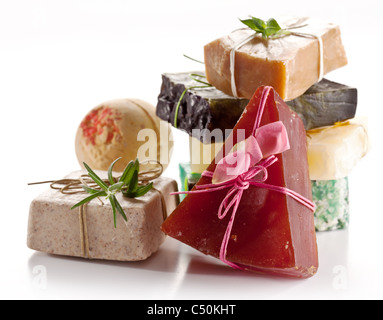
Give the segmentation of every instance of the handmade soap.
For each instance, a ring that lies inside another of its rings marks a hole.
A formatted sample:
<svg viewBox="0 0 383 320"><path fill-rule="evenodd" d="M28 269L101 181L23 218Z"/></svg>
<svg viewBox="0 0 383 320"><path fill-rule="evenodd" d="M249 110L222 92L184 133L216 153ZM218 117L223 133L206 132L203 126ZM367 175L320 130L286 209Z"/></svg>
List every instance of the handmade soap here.
<svg viewBox="0 0 383 320"><path fill-rule="evenodd" d="M318 267L318 257L313 213L309 208L290 197L282 193L251 185L244 193L239 204L227 249L226 259L253 271L297 278L306 278L314 275ZM267 101L261 120L261 126L279 121L285 125L292 149L276 155L278 161L268 168L267 184L289 188L307 199L312 198L307 159L306 135L302 122L296 114L292 112L275 91L268 87L262 87L258 89L232 133L232 141L237 141L243 132L245 138L251 137L261 102ZM228 189L212 192L194 193L187 196L184 200L164 223L161 229L166 233L204 253L218 258L231 216L229 215L222 219L218 217L219 208L228 194ZM203 176L196 185L200 186L212 184L212 178ZM219 158L208 167L208 172L215 172ZM224 145L222 155L229 153L232 147Z"/></svg>
<svg viewBox="0 0 383 320"><path fill-rule="evenodd" d="M229 133L224 131L233 129L249 100L247 99L234 98L225 94L214 87L189 89L181 101L177 119L177 127L192 136L207 144L211 142L220 142L225 140ZM315 84L301 96L287 103L302 119L306 130L332 125L337 122L354 118L357 107L357 89L324 79L320 82ZM202 85L190 76L194 74L205 76L203 71L188 73L164 74L161 89L157 105L157 116L175 126L175 119L176 107L185 89Z"/></svg>
<svg viewBox="0 0 383 320"><path fill-rule="evenodd" d="M193 74L198 74L204 76L204 72L192 72L188 73L166 74L162 75L162 81L161 92L158 99L156 115L163 120L168 122L179 129L186 131L189 135L193 135L192 130L201 130L197 135L202 141L204 140L221 142L225 140L225 137L219 136L214 136L210 139L209 133L217 129L224 133L225 129L231 129L234 127L242 113L248 103L248 99L238 99L227 95L213 87L206 87L190 76ZM177 120L175 120L176 108L179 101L186 88L193 88L188 90L184 96L179 107ZM203 88L194 88L203 86ZM202 77L201 79L206 80Z"/></svg>
<svg viewBox="0 0 383 320"><path fill-rule="evenodd" d="M298 23L299 18L285 20L277 19L279 23L285 27L298 24L304 26L293 31L302 35L291 35L283 37L264 39L259 35L236 50L235 57L234 77L238 96L250 99L256 89L262 85L271 85L285 101L290 101L300 96L321 78L321 65L323 69L323 75L328 73L347 64L346 54L341 39L340 27L334 24L310 18ZM233 95L231 68L232 64L230 57L232 50L255 32L250 29L239 29L228 35L214 41L205 46L205 61L206 73L208 82L228 95ZM321 53L318 37L323 41L323 60Z"/></svg>
<svg viewBox="0 0 383 320"><path fill-rule="evenodd" d="M313 200L317 207L315 214L315 225L317 231L330 231L344 229L348 227L350 214L349 197L349 186L348 177L336 180L320 181L312 181Z"/></svg>
<svg viewBox="0 0 383 320"><path fill-rule="evenodd" d="M134 261L145 260L157 251L165 239L165 234L159 229L166 215L174 210L178 203L178 198L168 196L172 192L178 191L177 183L171 179L160 177L154 181L155 190L151 190L148 194L138 199L127 199L117 194L118 200L125 212L128 219L126 223L119 214L117 220L117 228L114 228L112 208L108 200L103 206L96 198L85 207L85 219L80 209L71 210L72 206L85 198L87 194L78 194L68 195L52 189L47 191L35 199L30 206L30 210L28 230L28 247L35 250L51 254L95 259L125 261ZM78 179L84 172L74 172L66 178ZM106 177L106 173L97 172L101 175Z"/></svg>
<svg viewBox="0 0 383 320"><path fill-rule="evenodd" d="M324 79L322 81L314 85L301 96L291 101L287 102L291 109L295 111L299 115L303 122L306 130L309 130L327 126L331 126L338 122L340 122L354 118L356 114L358 99L358 93L356 88L351 87Z"/></svg>
<svg viewBox="0 0 383 320"><path fill-rule="evenodd" d="M316 231L328 231L339 230L347 228L349 224L350 209L349 204L349 186L348 177L336 180L320 181L311 181L312 186L313 200L316 206L316 211L314 215ZM201 173L192 172L190 163L182 163L179 165L180 169L180 177L182 184L181 191L191 191L194 187L201 177ZM182 200L186 197L182 196Z"/></svg>
<svg viewBox="0 0 383 320"><path fill-rule="evenodd" d="M311 180L337 180L348 176L352 170L368 152L369 148L369 142L367 126L363 121L356 119L338 124L334 126L311 130L307 132L308 146L308 154L310 173Z"/></svg>
<svg viewBox="0 0 383 320"><path fill-rule="evenodd" d="M121 161L115 165L115 171L122 172L129 162L138 158L141 162L149 160L154 161L160 161L165 170L168 165L172 155L173 139L170 125L161 121L155 114L156 110L154 106L144 101L137 99L120 99L106 102L101 104L90 111L84 118L79 126L76 137L75 147L78 160L81 165L85 162L94 169L107 171L110 164L117 158L122 157Z"/></svg>

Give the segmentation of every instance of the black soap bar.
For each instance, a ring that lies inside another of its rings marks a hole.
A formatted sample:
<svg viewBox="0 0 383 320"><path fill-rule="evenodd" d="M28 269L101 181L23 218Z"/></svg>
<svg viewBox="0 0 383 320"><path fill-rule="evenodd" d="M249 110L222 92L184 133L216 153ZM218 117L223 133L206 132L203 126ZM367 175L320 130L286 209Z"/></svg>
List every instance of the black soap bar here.
<svg viewBox="0 0 383 320"><path fill-rule="evenodd" d="M179 107L177 121L175 117L177 110L177 105L186 88L205 86L192 78L191 74L201 74L204 78L204 72L191 72L189 73L165 74L161 76L163 81L160 94L158 98L157 111L157 116L163 120L169 122L175 127L186 132L192 136L195 129L200 129L193 135L198 137L202 141L213 142L220 142L223 140L215 137L210 140L210 133L217 129L223 132L227 129L233 129L248 103L248 99L238 99L227 95L213 87L203 88L196 88L188 90L184 96Z"/></svg>
<svg viewBox="0 0 383 320"><path fill-rule="evenodd" d="M214 87L204 88L196 88L188 90L181 101L176 120L177 106L185 89L202 85L190 75L197 74L204 76L204 72L191 72L187 73L167 74L162 75L162 83L161 92L158 98L157 111L157 116L167 122L206 143L221 142L225 137L224 131L233 129L250 100L228 96ZM304 95L287 103L301 118L307 130L332 125L337 122L344 121L355 117L357 106L357 89L323 79L308 90ZM219 128L223 132L221 141L218 135L210 134Z"/></svg>
<svg viewBox="0 0 383 320"><path fill-rule="evenodd" d="M304 125L307 130L333 125L337 122L353 119L356 115L358 96L357 89L353 88L324 79L310 88L306 93L292 101L286 102L290 107L293 110L300 116L303 121Z"/></svg>

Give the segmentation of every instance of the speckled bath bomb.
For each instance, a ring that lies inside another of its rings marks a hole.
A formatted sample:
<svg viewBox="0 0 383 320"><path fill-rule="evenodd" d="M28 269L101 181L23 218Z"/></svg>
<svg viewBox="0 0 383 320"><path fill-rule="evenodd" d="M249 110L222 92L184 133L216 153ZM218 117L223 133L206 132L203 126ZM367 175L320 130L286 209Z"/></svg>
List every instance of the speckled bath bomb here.
<svg viewBox="0 0 383 320"><path fill-rule="evenodd" d="M128 163L138 157L140 161L151 160L157 160L161 162L165 170L168 165L171 157L171 151L173 147L173 142L170 124L161 123L160 119L156 115L154 106L144 101L136 99L120 99L106 102L96 107L87 114L81 123L78 129L75 142L77 158L82 167L85 161L92 169L106 171L112 162L118 158L122 157L122 160L115 165L114 170L118 172L122 172Z"/></svg>

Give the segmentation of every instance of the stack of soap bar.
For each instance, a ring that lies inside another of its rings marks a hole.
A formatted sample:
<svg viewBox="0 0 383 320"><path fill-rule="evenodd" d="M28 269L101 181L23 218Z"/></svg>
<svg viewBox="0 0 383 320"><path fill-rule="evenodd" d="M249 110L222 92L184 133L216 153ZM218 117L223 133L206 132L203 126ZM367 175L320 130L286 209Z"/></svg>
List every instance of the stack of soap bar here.
<svg viewBox="0 0 383 320"><path fill-rule="evenodd" d="M259 35L236 50L235 59L235 79L238 96L249 99L260 85L268 85L273 87L285 101L290 101L300 96L320 79L320 73L321 57L319 40L315 37L320 37L323 42L323 64L324 74L347 65L346 54L341 39L340 29L337 25L314 19L308 19L300 25L306 25L296 30L301 34L306 34L306 36L289 35L284 37L264 39ZM205 46L205 59L206 73L208 82L226 94L234 96L231 81L231 66L230 55L234 48L255 33L249 29L239 29L228 35L214 41ZM298 19L286 21L276 19L282 24L286 26L296 23Z"/></svg>
<svg viewBox="0 0 383 320"><path fill-rule="evenodd" d="M181 102L177 120L177 127L205 143L224 141L227 136L225 130L230 130L234 127L248 102L248 99L234 98L225 94L214 87L202 88L188 90ZM343 121L354 118L356 113L358 96L357 89L324 79L322 81L314 85L300 97L287 103L302 119L306 130L332 125L337 122ZM189 73L166 74L162 75L163 80L157 106L157 115L163 120L175 125L175 119L176 107L185 88L202 85L190 77L191 74L199 74L203 76L204 72ZM193 134L193 130L200 130Z"/></svg>
<svg viewBox="0 0 383 320"><path fill-rule="evenodd" d="M317 209L314 215L316 231L329 231L345 229L349 226L350 209L349 204L349 184L348 177L336 180L318 181L311 181L312 185L313 201L315 204ZM190 163L180 163L180 169L181 191L191 191L201 177L201 173L192 172L192 167ZM183 200L186 197L182 197Z"/></svg>
<svg viewBox="0 0 383 320"><path fill-rule="evenodd" d="M285 194L265 189L251 186L243 194L242 198L237 211L226 256L227 260L240 265L249 270L265 273L298 278L307 278L312 276L316 273L318 266L318 257L314 221L314 217L311 210ZM164 232L204 253L218 258L226 230L230 219L230 214L221 220L218 216L219 209L229 190L222 190L209 193L189 194L165 222L162 227ZM275 91L271 90L267 96L265 110L262 117L261 126L280 120L285 125L291 144L291 149L277 156L279 161L269 167L267 184L286 187L309 199L312 197L307 160L306 134L302 122L297 115L292 112ZM252 134L255 120L265 88L261 87L257 91L233 131L233 141L237 141L239 130L244 130L247 138ZM198 185L211 184L211 178L203 177L199 180ZM213 161L208 170L214 173L217 161ZM221 154L225 154L225 145Z"/></svg>
<svg viewBox="0 0 383 320"><path fill-rule="evenodd" d="M86 220L84 225L80 223L80 209L70 210L73 205L86 198L87 194L77 194L69 195L63 194L59 191L51 189L41 195L32 202L30 209L28 232L28 245L31 249L51 254L96 259L122 261L134 261L145 260L157 251L165 239L165 234L159 229L166 215L174 210L178 204L178 198L168 194L178 191L177 183L171 179L161 177L154 181L154 185L157 190L152 190L144 196L138 199L127 199L117 194L118 199L128 219L126 223L119 214L116 228L114 228L112 208L109 201L102 206L97 199L89 203L85 208ZM84 172L74 172L66 178L78 179ZM163 206L160 191L164 197L167 213ZM84 247L87 242L89 243L89 257ZM87 230L87 237L83 234L85 225ZM97 172L105 177L107 173Z"/></svg>
<svg viewBox="0 0 383 320"><path fill-rule="evenodd" d="M356 119L352 121L334 125L335 126L312 130L307 132L308 142L308 155L310 171L310 178L313 180L337 180L348 176L352 170L367 153L369 149L369 141L367 127L363 122Z"/></svg>

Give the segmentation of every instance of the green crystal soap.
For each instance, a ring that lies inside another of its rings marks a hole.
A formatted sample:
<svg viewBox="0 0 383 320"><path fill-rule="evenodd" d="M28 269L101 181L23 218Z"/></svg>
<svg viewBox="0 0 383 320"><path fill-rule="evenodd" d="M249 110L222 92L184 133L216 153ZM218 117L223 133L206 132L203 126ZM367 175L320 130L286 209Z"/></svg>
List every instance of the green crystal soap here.
<svg viewBox="0 0 383 320"><path fill-rule="evenodd" d="M204 72L193 72L189 73L163 74L161 92L158 98L156 116L195 137L204 143L221 142L225 140L225 130L233 129L249 101L245 99L238 99L225 94L214 87L196 88L187 91L182 100L180 99L186 88L205 86L196 80L191 74L197 74L201 75L200 79L205 81ZM302 118L306 130L331 125L338 122L354 118L356 113L357 105L357 89L323 79L308 90L304 95L286 104ZM221 137L208 134L217 129L222 132ZM177 111L177 104L181 100L180 105ZM200 130L193 135L195 129Z"/></svg>
<svg viewBox="0 0 383 320"><path fill-rule="evenodd" d="M348 177L336 180L320 181L312 181L313 200L317 207L315 215L315 226L317 231L330 231L344 229L348 227L350 214L349 197L349 182Z"/></svg>

